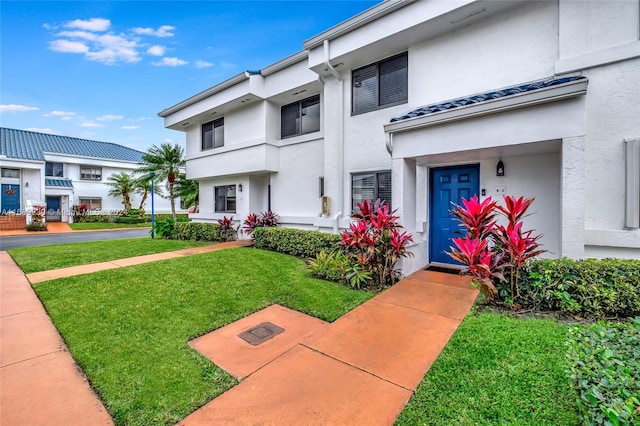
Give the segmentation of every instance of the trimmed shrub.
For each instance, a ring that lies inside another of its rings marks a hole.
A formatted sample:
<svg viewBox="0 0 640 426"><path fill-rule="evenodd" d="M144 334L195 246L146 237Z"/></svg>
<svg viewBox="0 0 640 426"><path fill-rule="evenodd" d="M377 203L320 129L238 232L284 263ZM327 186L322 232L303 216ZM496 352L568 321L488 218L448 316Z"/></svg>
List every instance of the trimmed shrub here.
<svg viewBox="0 0 640 426"><path fill-rule="evenodd" d="M631 317L640 315L640 260L610 259L599 260L595 259L578 260L564 259L541 259L530 262L522 269L518 302L523 306L539 310L558 310L568 314L597 318Z"/></svg>
<svg viewBox="0 0 640 426"><path fill-rule="evenodd" d="M223 231L218 223L183 222L179 222L174 225L175 232L173 238L180 240L203 241L211 241L216 242L227 241L231 241L233 237L231 234L235 231L231 230Z"/></svg>
<svg viewBox="0 0 640 426"><path fill-rule="evenodd" d="M38 232L47 231L48 229L46 223L42 223L40 222L38 223L34 222L26 226L26 230L30 232Z"/></svg>
<svg viewBox="0 0 640 426"><path fill-rule="evenodd" d="M85 214L84 216L80 217L79 223L113 223L113 216L112 216L108 214Z"/></svg>
<svg viewBox="0 0 640 426"><path fill-rule="evenodd" d="M330 234L317 231L288 228L270 227L261 227L253 229L254 245L257 248L275 251L291 255L298 257L309 258L315 257L318 253L324 249L334 249L340 240L340 236L336 234Z"/></svg>
<svg viewBox="0 0 640 426"><path fill-rule="evenodd" d="M586 326L579 325L569 329L568 354L569 373L573 387L579 395L577 402L585 425L640 425L640 316L633 320L623 323L602 322Z"/></svg>
<svg viewBox="0 0 640 426"><path fill-rule="evenodd" d="M171 217L164 219L155 221L154 225L149 234L155 235L161 238L165 238L169 239L174 238L175 232L176 234L175 227L175 223Z"/></svg>
<svg viewBox="0 0 640 426"><path fill-rule="evenodd" d="M145 223L147 222L144 217L136 216L118 216L114 218L114 223L129 224L134 224Z"/></svg>

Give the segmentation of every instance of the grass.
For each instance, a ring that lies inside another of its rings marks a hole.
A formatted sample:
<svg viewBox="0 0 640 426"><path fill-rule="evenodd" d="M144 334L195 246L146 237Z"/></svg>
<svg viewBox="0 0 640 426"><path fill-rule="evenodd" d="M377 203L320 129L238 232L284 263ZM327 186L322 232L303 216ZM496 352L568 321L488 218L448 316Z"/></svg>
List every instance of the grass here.
<svg viewBox="0 0 640 426"><path fill-rule="evenodd" d="M522 319L491 312L468 315L422 381L416 392L397 420L397 425L575 425L579 424L575 394L571 389L566 370L566 340L569 326L554 321L543 319Z"/></svg>
<svg viewBox="0 0 640 426"><path fill-rule="evenodd" d="M100 262L142 255L178 250L212 243L158 239L152 239L148 237L137 238L76 243L56 245L27 247L9 250L9 254L25 273L30 273L92 263Z"/></svg>
<svg viewBox="0 0 640 426"><path fill-rule="evenodd" d="M69 225L71 229L76 231L83 230L88 230L111 229L131 228L146 227L151 227L151 223L126 224L124 223L113 223L95 222L87 223L81 222L79 223L70 223Z"/></svg>
<svg viewBox="0 0 640 426"><path fill-rule="evenodd" d="M124 425L173 424L235 384L236 380L186 345L190 339L237 320L272 304L277 303L331 322L370 298L373 294L349 289L338 284L310 278L303 261L283 254L245 248L226 250L45 282L35 285L35 289L76 360L83 369L117 424Z"/></svg>

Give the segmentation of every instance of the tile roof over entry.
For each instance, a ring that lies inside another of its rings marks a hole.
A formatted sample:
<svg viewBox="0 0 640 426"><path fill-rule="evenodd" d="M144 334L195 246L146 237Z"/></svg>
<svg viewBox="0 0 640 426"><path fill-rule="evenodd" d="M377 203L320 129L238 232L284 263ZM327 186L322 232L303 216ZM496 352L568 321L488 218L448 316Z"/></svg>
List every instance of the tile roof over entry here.
<svg viewBox="0 0 640 426"><path fill-rule="evenodd" d="M45 178L45 186L48 187L72 188L73 188L73 184L71 180L67 178Z"/></svg>
<svg viewBox="0 0 640 426"><path fill-rule="evenodd" d="M90 140L21 130L5 128L0 128L0 154L10 158L41 161L45 161L45 153L84 157L140 163L143 152L113 143Z"/></svg>
<svg viewBox="0 0 640 426"><path fill-rule="evenodd" d="M391 123L427 115L468 105L480 103L521 93L528 92L577 80L586 80L586 77L578 76L568 76L570 77L553 78L522 84L510 87L473 95L419 108L401 116L391 119Z"/></svg>

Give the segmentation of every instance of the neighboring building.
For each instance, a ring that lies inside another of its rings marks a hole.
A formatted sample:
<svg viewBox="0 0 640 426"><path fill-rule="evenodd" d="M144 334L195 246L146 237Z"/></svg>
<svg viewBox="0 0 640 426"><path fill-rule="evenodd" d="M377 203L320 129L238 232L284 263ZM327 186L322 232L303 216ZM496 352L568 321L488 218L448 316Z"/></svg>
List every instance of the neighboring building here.
<svg viewBox="0 0 640 426"><path fill-rule="evenodd" d="M304 50L262 70L240 74L159 113L168 128L186 132L187 177L200 181L200 213L191 215L194 220L212 221L225 215L243 219L248 213L274 209L288 226L333 231L347 227L356 202L379 197L391 202L405 228L414 235L413 258L402 265L408 273L428 263L451 263L444 251L459 230L449 213L452 203L477 193L481 198L505 194L537 198L524 225L536 229L550 257L640 257L640 1L474 1L388 0L310 39L303 43Z"/></svg>
<svg viewBox="0 0 640 426"><path fill-rule="evenodd" d="M27 201L46 202L47 208L46 220L69 222L73 205L85 203L92 212L115 212L123 210L122 198L109 196L108 178L113 174L123 172L131 173L136 170L144 153L127 147L111 143L5 128L0 128L0 181L1 187L0 210L4 215L8 212L21 212L26 210ZM170 201L156 196L154 205L156 212L170 212ZM135 194L132 198L132 207L137 207L141 197ZM146 202L147 212L151 209L150 200Z"/></svg>

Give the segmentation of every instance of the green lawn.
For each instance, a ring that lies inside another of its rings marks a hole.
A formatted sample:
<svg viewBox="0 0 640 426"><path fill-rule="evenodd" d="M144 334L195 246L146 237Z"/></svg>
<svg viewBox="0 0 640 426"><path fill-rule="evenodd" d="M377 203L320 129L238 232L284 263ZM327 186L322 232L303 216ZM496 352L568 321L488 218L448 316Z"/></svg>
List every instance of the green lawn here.
<svg viewBox="0 0 640 426"><path fill-rule="evenodd" d="M120 223L112 223L94 222L86 223L82 222L80 223L73 223L69 224L70 228L77 231L80 230L90 230L111 229L130 228L147 227L151 227L151 223L128 224Z"/></svg>
<svg viewBox="0 0 640 426"><path fill-rule="evenodd" d="M56 245L27 247L9 250L10 255L25 273L29 273L100 262L142 255L178 250L191 247L212 244L199 242L158 239L152 239L148 237L139 238L86 242Z"/></svg>
<svg viewBox="0 0 640 426"><path fill-rule="evenodd" d="M568 326L554 321L539 319L521 319L490 312L484 312L477 315L468 315L423 380L415 394L397 421L399 425L579 425L575 393L571 390L569 380L565 371L567 363L565 357Z"/></svg>
<svg viewBox="0 0 640 426"><path fill-rule="evenodd" d="M272 304L277 303L331 322L370 298L373 294L349 289L338 284L310 278L301 260L282 254L254 249L242 248L226 250L45 282L35 285L35 289L75 358L81 366L117 424L126 425L173 424L234 385L237 381L186 345L190 339L237 320Z"/></svg>

